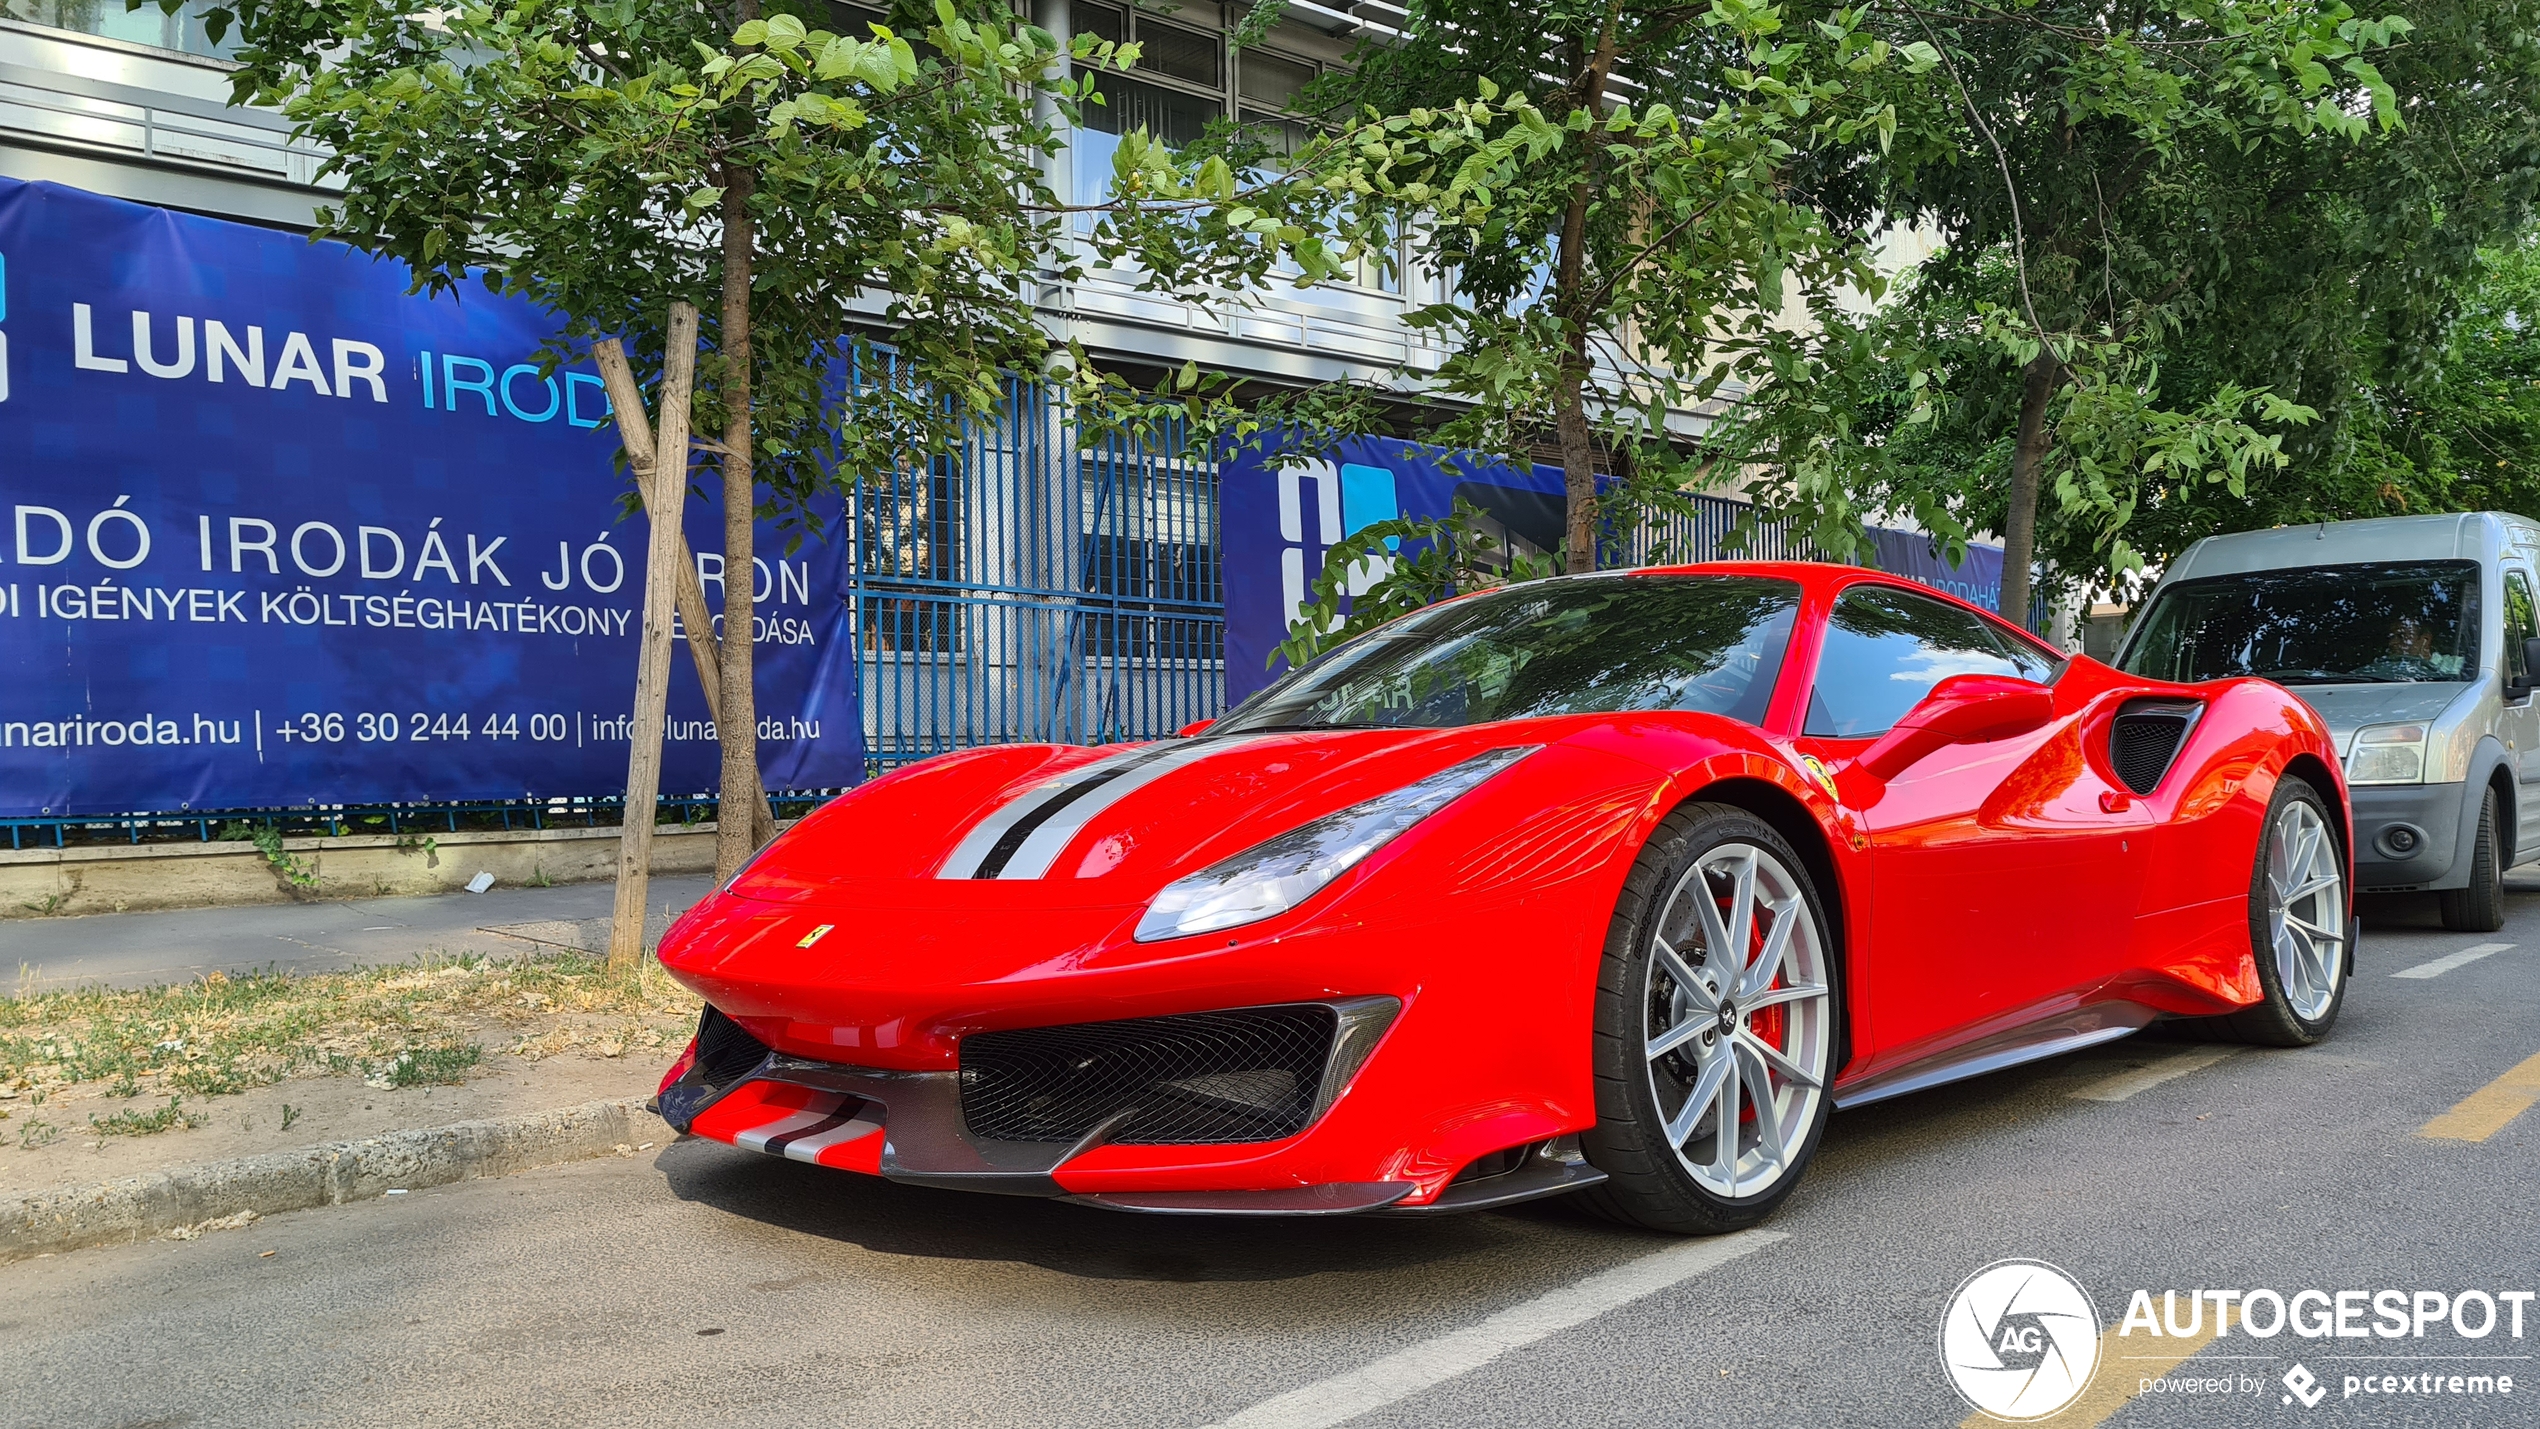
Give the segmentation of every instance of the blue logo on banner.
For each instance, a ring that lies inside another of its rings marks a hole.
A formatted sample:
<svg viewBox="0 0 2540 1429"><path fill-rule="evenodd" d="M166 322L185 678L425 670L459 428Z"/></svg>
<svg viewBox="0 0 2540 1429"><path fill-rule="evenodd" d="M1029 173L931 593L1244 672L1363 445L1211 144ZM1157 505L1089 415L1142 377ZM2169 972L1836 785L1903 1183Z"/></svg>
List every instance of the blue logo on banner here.
<svg viewBox="0 0 2540 1429"><path fill-rule="evenodd" d="M605 794L624 786L646 534L642 520L619 523L614 427L596 374L540 371L530 358L551 330L539 309L476 290L435 300L407 294L405 269L291 236L0 178L0 716L0 815ZM766 526L752 573L722 570L719 510L692 501L686 519L712 606L725 579L752 579L758 602L757 690L763 765L770 788L835 787L861 778L863 749L839 545L807 544L791 557ZM714 733L678 642L664 792L710 792L720 780Z"/></svg>

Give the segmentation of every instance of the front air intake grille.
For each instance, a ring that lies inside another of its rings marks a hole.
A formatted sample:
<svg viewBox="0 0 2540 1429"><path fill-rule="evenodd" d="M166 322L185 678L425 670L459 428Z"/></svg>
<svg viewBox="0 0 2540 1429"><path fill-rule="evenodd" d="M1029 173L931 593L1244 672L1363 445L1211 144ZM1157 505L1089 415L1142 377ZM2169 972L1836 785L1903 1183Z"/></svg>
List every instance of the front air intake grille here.
<svg viewBox="0 0 2540 1429"><path fill-rule="evenodd" d="M697 1036L697 1068L702 1081L711 1088L721 1090L744 1076L767 1056L770 1049L729 1017L709 1004L701 1015Z"/></svg>
<svg viewBox="0 0 2540 1429"><path fill-rule="evenodd" d="M2112 723L2108 758L2119 779L2138 796L2148 796L2159 786L2203 706L2190 701L2138 700L2125 704Z"/></svg>
<svg viewBox="0 0 2540 1429"><path fill-rule="evenodd" d="M960 1090L964 1118L972 1135L989 1140L1073 1143L1124 1110L1135 1110L1110 1141L1150 1145L1258 1142L1302 1132L1316 1105L1338 1021L1333 1007L1298 1004L986 1033L961 1042Z"/></svg>

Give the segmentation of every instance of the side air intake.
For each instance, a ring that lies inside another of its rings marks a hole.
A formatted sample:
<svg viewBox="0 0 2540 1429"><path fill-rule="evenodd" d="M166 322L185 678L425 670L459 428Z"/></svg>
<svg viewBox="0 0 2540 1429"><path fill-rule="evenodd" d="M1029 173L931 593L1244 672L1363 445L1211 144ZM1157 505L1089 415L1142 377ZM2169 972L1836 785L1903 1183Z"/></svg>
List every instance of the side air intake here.
<svg viewBox="0 0 2540 1429"><path fill-rule="evenodd" d="M701 1079L710 1088L721 1091L758 1066L771 1050L721 1011L708 1004L701 1014L697 1037L697 1063Z"/></svg>
<svg viewBox="0 0 2540 1429"><path fill-rule="evenodd" d="M2123 705L2113 722L2109 738L2109 760L2119 779L2135 794L2148 797L2158 787L2203 708L2199 702L2181 700L2141 699Z"/></svg>

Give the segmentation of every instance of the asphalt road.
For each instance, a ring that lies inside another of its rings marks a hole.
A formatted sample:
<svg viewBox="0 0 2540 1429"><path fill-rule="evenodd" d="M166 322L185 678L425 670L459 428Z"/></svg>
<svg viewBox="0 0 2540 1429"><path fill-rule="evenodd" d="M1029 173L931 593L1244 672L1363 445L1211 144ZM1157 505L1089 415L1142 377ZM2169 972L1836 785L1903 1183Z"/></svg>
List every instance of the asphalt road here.
<svg viewBox="0 0 2540 1429"><path fill-rule="evenodd" d="M1809 1179L1769 1228L1782 1238L1711 1251L1594 1222L1556 1204L1441 1221L1237 1222L1140 1218L1063 1205L909 1189L701 1143L273 1219L242 1230L0 1266L0 1423L11 1425L1189 1425L1341 1422L1363 1425L1955 1426L1969 1414L1944 1379L1935 1333L1954 1288L1989 1261L2030 1256L2071 1271L2112 1330L2135 1289L2385 1290L2540 1290L2540 1109L2478 1142L2427 1140L2419 1128L2540 1049L2540 891L2519 891L2507 930L2487 937L2440 932L2422 904L2376 902L2342 1024L2320 1048L2231 1054L2109 1100L2111 1079L2206 1062L2195 1045L2129 1042L1838 1115ZM2521 1338L2303 1339L2217 1339L2179 1373L2230 1379L2233 1393L2144 1393L2087 1422L2135 1425L2540 1425L2540 1302ZM2512 1397L2345 1396L2346 1375L2475 1370L2521 1380ZM2101 1384L2135 1384L2144 1340L2112 1341ZM2292 1403L2279 1379L2300 1360L2327 1386L2315 1407ZM2514 945L2428 978L2391 975L2488 942Z"/></svg>

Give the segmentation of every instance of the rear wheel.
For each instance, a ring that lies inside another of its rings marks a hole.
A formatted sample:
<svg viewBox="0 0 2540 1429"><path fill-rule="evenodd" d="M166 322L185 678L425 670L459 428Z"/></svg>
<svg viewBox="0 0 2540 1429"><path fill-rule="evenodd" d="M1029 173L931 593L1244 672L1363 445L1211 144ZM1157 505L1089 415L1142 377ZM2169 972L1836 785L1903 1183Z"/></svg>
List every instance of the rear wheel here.
<svg viewBox="0 0 2540 1429"><path fill-rule="evenodd" d="M2343 855L2328 807L2309 783L2289 776L2277 785L2257 852L2249 902L2253 951L2264 998L2252 1007L2208 1022L2210 1030L2259 1045L2302 1046L2318 1041L2335 1022L2353 968Z"/></svg>
<svg viewBox="0 0 2540 1429"><path fill-rule="evenodd" d="M1671 815L1637 861L1614 914L1600 976L1595 1052L1599 1122L1582 1140L1589 1160L1610 1178L1583 1195L1588 1206L1616 1219L1677 1233L1721 1233L1756 1223L1792 1192L1823 1134L1840 1025L1839 982L1822 907L1797 855L1772 827L1737 807L1693 803Z"/></svg>
<svg viewBox="0 0 2540 1429"><path fill-rule="evenodd" d="M2469 882L2463 889L2439 891L2438 900L2443 927L2455 931L2491 932L2502 928L2505 919L2502 857L2499 850L2500 799L2492 785L2484 790L2473 850Z"/></svg>

